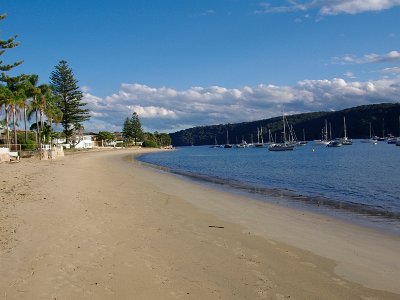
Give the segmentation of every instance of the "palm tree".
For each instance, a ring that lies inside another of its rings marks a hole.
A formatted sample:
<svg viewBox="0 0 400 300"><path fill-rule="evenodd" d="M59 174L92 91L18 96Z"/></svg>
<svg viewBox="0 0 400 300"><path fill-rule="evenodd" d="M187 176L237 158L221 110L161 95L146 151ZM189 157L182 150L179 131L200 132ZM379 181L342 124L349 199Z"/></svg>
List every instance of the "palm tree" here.
<svg viewBox="0 0 400 300"><path fill-rule="evenodd" d="M35 114L36 130L37 136L41 142L41 134L40 134L44 127L44 114L46 107L46 101L47 95L50 91L49 86L45 84L39 85L41 86L36 87L37 82L32 81L32 89L30 95L32 99L30 104L31 108L28 114L28 119L30 120L34 112ZM32 80L36 80L33 77ZM38 142L37 138L36 142Z"/></svg>
<svg viewBox="0 0 400 300"><path fill-rule="evenodd" d="M47 103L47 99L50 98L51 94L51 90L50 86L46 84L43 84L39 86L40 91L39 102L39 108L40 126L40 130L42 131L44 127L44 115L46 108Z"/></svg>
<svg viewBox="0 0 400 300"><path fill-rule="evenodd" d="M32 115L35 114L36 132L36 143L38 143L38 138L40 134L39 129L39 115L38 117L40 106L40 89L37 89L35 93L33 95L30 104L30 108L28 112L28 120L31 120Z"/></svg>
<svg viewBox="0 0 400 300"><path fill-rule="evenodd" d="M15 91L14 91L10 100L10 111L12 115L13 128L14 136L14 145L18 144L17 137L17 131L16 129L18 120L21 116L21 112L20 107L23 106L26 98L26 96L23 89L19 89Z"/></svg>
<svg viewBox="0 0 400 300"><path fill-rule="evenodd" d="M46 100L46 105L45 110L44 112L47 117L48 123L51 128L53 122L58 125L62 120L62 116L63 116L61 109L60 109L58 104L60 100L60 96L55 95L51 90L45 94Z"/></svg>
<svg viewBox="0 0 400 300"><path fill-rule="evenodd" d="M25 82L24 83L25 93L27 97L24 102L24 114L25 140L27 140L27 130L26 126L27 122L27 113L29 115L28 119L30 119L30 116L34 110L35 109L31 110L28 104L28 99L30 98L31 99L31 103L35 101L35 99L40 92L40 90L37 86L39 77L38 76L38 75L33 74L29 76L28 76ZM37 137L36 138L36 142L38 142ZM29 112L27 111L28 109L29 107Z"/></svg>

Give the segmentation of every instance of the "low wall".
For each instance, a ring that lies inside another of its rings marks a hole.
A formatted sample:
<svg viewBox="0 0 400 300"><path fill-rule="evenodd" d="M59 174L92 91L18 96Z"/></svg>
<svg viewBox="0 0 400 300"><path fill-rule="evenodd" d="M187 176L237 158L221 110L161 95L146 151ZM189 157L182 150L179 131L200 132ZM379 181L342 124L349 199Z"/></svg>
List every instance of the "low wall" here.
<svg viewBox="0 0 400 300"><path fill-rule="evenodd" d="M9 162L10 160L11 159L9 154L7 153L0 153L0 163L3 162Z"/></svg>

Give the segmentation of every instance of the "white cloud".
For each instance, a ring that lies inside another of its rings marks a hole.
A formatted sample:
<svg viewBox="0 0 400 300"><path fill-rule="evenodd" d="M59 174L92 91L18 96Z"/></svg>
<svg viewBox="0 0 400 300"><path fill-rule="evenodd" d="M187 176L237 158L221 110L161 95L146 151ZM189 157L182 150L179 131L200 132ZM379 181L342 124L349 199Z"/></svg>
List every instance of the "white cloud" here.
<svg viewBox="0 0 400 300"><path fill-rule="evenodd" d="M391 68L386 68L382 70L383 73L394 74L400 74L400 67L389 67Z"/></svg>
<svg viewBox="0 0 400 300"><path fill-rule="evenodd" d="M345 76L349 78L353 79L357 78L354 74L353 72L348 71L344 73Z"/></svg>
<svg viewBox="0 0 400 300"><path fill-rule="evenodd" d="M200 15L204 16L208 16L216 14L214 13L216 12L212 9L210 9L205 11Z"/></svg>
<svg viewBox="0 0 400 300"><path fill-rule="evenodd" d="M400 5L400 0L336 0L332 1L319 1L328 3L322 5L319 12L323 15L327 15L350 14L356 14L364 12L373 11L380 11L392 8Z"/></svg>
<svg viewBox="0 0 400 300"><path fill-rule="evenodd" d="M87 86L83 86L80 88L82 92L86 93L90 92L91 88L90 90L90 87Z"/></svg>
<svg viewBox="0 0 400 300"><path fill-rule="evenodd" d="M284 4L272 5L271 2L261 2L259 5L259 9L254 12L258 14L269 13L283 13L314 10L317 10L319 15L328 15L351 14L355 14L372 11L380 11L392 8L400 5L400 0L302 0L287 0Z"/></svg>
<svg viewBox="0 0 400 300"><path fill-rule="evenodd" d="M353 55L346 55L342 57L334 57L333 60L334 63L351 64L358 64L377 63L396 62L400 62L400 52L395 50L394 50L384 54L377 54L373 53L369 54L366 54L362 57L357 57Z"/></svg>
<svg viewBox="0 0 400 300"><path fill-rule="evenodd" d="M130 117L133 111L138 113L145 130L165 132L170 132L194 126L249 121L278 116L284 107L285 111L295 113L325 110L336 110L358 105L385 102L396 102L400 93L400 77L395 77L371 81L347 81L341 78L318 80L303 80L292 86L281 86L269 84L262 84L255 86L245 86L241 88L230 88L217 86L205 87L194 87L182 90L164 87L157 88L135 83L131 84L123 83L118 93L102 98L86 93L84 95L84 101L88 103L92 118L84 127L90 131L102 130L115 131L120 131L125 118Z"/></svg>

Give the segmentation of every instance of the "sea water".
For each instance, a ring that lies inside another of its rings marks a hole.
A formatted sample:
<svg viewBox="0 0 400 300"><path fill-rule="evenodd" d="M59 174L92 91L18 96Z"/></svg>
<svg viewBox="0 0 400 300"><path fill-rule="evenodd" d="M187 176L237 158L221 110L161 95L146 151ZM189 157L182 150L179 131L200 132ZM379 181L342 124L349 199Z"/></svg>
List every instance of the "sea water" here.
<svg viewBox="0 0 400 300"><path fill-rule="evenodd" d="M245 191L254 194L267 201L272 201L285 199L286 203L314 208L319 207L329 211L349 213L383 220L388 224L393 224L400 233L400 147L382 142L375 145L353 141L353 145L334 148L329 148L317 145L312 142L305 146L297 147L292 151L278 152L272 152L265 148L213 148L205 146L183 147L170 151L147 154L140 157L140 161L163 167L172 172L208 182L213 182L235 190Z"/></svg>

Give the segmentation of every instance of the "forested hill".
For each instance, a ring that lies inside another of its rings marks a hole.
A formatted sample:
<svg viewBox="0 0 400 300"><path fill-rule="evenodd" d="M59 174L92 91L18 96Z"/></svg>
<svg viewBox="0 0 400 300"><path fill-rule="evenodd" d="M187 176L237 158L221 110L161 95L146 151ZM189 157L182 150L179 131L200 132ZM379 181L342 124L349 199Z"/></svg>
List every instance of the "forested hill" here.
<svg viewBox="0 0 400 300"><path fill-rule="evenodd" d="M384 103L378 104L360 106L333 112L318 112L308 113L286 116L289 124L293 125L296 135L300 141L303 139L303 128L306 140L321 139L321 130L324 126L326 120L331 125L333 137L342 137L344 133L343 117L346 116L347 135L351 138L369 138L369 125L371 122L372 128L372 134L379 136L391 134L396 136L400 136L399 127L400 107L400 103ZM202 145L213 145L216 137L219 144L226 144L226 131L228 131L230 143L235 144L237 139L240 143L243 137L247 142L251 142L251 135L255 143L257 140L257 128L262 128L264 141L268 141L268 129L270 129L273 136L277 136L279 141L283 129L282 120L282 116L256 121L231 124L225 124L195 127L170 134L173 146Z"/></svg>

